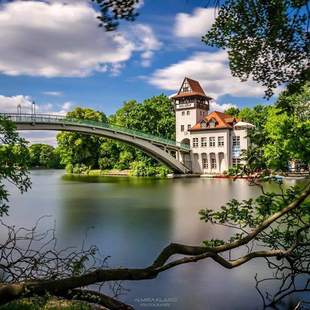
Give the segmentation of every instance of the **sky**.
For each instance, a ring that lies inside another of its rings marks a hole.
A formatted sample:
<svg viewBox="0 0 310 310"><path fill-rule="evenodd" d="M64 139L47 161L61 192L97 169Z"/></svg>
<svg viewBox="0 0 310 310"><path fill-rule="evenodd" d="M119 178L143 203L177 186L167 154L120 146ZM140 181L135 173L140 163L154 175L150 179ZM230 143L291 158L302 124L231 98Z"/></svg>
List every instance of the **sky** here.
<svg viewBox="0 0 310 310"><path fill-rule="evenodd" d="M38 113L57 113L64 114L77 106L88 107L104 112L108 115L113 114L125 101L134 99L140 102L147 98L161 94L170 95L176 93L185 76L199 80L207 94L214 98L210 109L222 111L229 106L243 107L274 102L274 98L268 101L263 99L264 89L253 81L241 82L230 74L226 51L208 47L201 41L201 37L210 29L215 17L215 9L204 7L206 0L146 0L139 2L139 16L135 22L122 22L116 32L105 32L103 28L99 28L96 9L88 0L62 0L18 1L0 1L0 112L16 112L18 103L22 105L22 112L30 112L31 101L35 100ZM47 132L27 132L23 135L33 143L41 142L55 144L55 133Z"/></svg>

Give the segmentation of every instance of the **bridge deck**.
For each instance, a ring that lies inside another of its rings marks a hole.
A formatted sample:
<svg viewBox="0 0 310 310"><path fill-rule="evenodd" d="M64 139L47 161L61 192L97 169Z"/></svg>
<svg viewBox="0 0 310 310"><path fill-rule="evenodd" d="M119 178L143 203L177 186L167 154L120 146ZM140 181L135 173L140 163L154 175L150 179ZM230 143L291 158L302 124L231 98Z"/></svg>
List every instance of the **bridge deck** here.
<svg viewBox="0 0 310 310"><path fill-rule="evenodd" d="M188 145L179 143L173 140L156 136L139 131L130 129L123 127L116 126L112 124L89 120L82 120L73 118L69 118L64 116L59 115L39 114L29 114L7 113L0 113L0 115L9 119L15 123L34 123L43 124L56 123L66 125L80 125L88 127L95 128L103 129L128 135L133 137L137 137L162 146L178 150L184 152L189 152L190 148Z"/></svg>

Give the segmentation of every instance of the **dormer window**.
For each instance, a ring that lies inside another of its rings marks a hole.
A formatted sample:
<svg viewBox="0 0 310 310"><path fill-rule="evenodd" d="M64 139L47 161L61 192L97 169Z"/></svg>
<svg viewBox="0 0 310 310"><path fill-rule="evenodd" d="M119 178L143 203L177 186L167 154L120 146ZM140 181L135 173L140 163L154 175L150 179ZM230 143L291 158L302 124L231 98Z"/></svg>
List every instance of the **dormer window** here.
<svg viewBox="0 0 310 310"><path fill-rule="evenodd" d="M207 126L206 122L202 121L201 124L201 128L207 128Z"/></svg>
<svg viewBox="0 0 310 310"><path fill-rule="evenodd" d="M215 128L216 123L217 122L213 119L209 121L209 127L211 128Z"/></svg>

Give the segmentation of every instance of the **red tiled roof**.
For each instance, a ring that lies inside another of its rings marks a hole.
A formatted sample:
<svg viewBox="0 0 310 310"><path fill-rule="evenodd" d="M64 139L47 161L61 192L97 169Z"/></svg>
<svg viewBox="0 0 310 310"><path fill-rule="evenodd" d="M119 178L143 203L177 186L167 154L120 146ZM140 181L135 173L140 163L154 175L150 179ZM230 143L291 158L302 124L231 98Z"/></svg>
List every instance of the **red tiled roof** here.
<svg viewBox="0 0 310 310"><path fill-rule="evenodd" d="M238 121L240 120L232 116L221 112L215 111L206 116L205 118L191 128L190 131L202 130L206 130L224 128L230 129L233 127L233 123ZM215 120L215 127L211 127L210 128L209 123L212 119ZM201 124L203 121L207 123L207 127L205 128L202 127Z"/></svg>
<svg viewBox="0 0 310 310"><path fill-rule="evenodd" d="M184 97L195 96L200 96L205 98L212 99L211 97L206 96L206 95L199 82L195 80L185 77L182 83L181 87L176 95L171 98L175 99ZM191 89L191 91L187 92L181 92L182 87L186 79Z"/></svg>
<svg viewBox="0 0 310 310"><path fill-rule="evenodd" d="M205 93L200 84L198 81L188 78L185 78L189 84L193 92L196 92L200 94L205 96Z"/></svg>

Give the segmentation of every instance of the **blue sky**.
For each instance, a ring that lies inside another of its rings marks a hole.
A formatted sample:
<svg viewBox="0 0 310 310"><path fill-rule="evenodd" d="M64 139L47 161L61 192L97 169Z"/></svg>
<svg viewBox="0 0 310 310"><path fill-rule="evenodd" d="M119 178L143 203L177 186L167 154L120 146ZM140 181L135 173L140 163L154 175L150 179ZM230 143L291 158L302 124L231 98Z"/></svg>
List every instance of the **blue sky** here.
<svg viewBox="0 0 310 310"><path fill-rule="evenodd" d="M24 111L28 111L30 101L35 100L40 112L64 113L76 106L90 107L103 111L108 115L114 113L126 100L133 99L140 101L146 98L163 93L169 95L174 94L185 75L199 80L207 93L214 98L213 109L220 110L232 104L240 107L249 106L259 103L270 103L263 99L263 88L252 81L243 83L232 77L229 71L226 52L207 47L201 40L201 36L210 28L214 19L214 9L204 7L205 0L144 0L139 9L140 15L134 23L123 22L117 32L107 33L97 27L96 12L88 0L47 0L43 1L11 1L0 6L0 111L16 111L16 105L21 102ZM36 142L43 138L45 134L38 133L36 137L30 136Z"/></svg>

